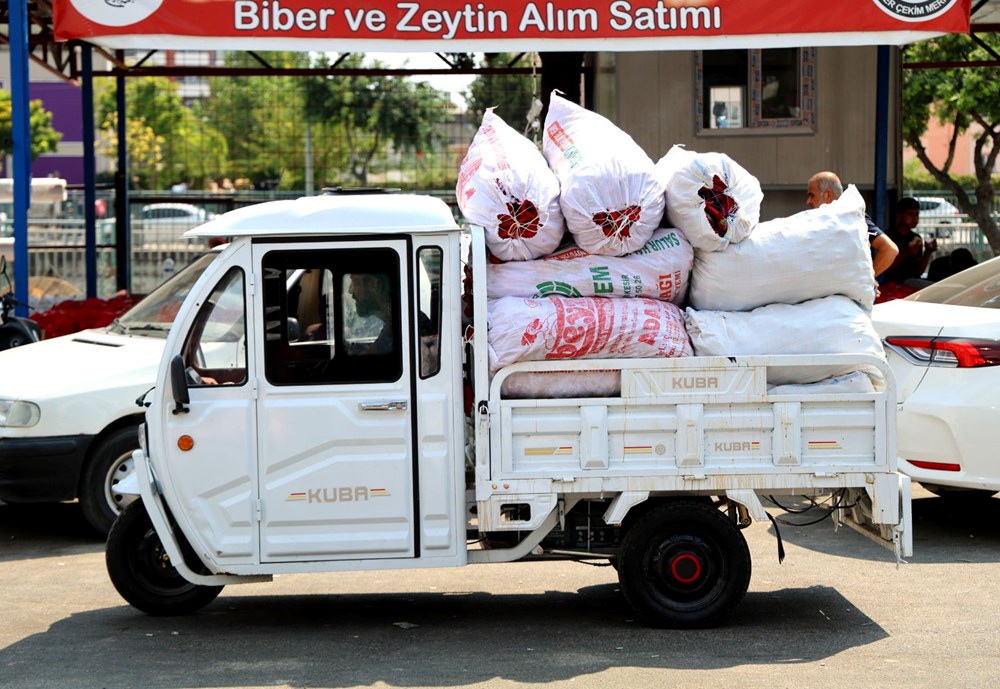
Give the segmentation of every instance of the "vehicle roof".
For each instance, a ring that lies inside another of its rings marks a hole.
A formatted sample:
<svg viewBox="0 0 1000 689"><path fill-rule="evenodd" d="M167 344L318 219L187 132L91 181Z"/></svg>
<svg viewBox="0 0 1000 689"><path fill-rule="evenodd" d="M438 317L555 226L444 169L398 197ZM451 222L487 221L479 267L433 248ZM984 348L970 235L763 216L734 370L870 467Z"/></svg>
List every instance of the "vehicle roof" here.
<svg viewBox="0 0 1000 689"><path fill-rule="evenodd" d="M459 229L452 212L445 202L435 197L413 194L370 193L366 194L328 194L257 204L227 212L206 223L184 233L185 237L240 236L259 236L353 234L379 232L392 233L405 232L414 233L447 231Z"/></svg>

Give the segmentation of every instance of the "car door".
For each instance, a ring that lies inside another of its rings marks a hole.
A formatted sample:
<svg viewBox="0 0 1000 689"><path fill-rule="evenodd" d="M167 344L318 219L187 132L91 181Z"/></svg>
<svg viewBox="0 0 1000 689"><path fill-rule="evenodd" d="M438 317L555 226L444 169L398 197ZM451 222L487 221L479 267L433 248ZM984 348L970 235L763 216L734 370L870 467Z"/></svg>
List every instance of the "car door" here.
<svg viewBox="0 0 1000 689"><path fill-rule="evenodd" d="M408 296L407 240L401 239L371 241L254 243L253 250L255 274L263 277L256 291L256 307L264 325L258 334L256 373L259 388L257 404L260 559L264 562L413 557L416 551L415 520L416 499L412 420L411 344Z"/></svg>

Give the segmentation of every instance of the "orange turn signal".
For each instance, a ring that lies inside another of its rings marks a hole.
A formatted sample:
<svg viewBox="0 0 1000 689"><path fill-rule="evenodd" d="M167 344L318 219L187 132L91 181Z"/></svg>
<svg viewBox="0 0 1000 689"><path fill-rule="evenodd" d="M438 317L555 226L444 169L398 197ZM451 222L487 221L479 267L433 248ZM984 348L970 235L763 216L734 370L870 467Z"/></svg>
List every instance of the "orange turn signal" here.
<svg viewBox="0 0 1000 689"><path fill-rule="evenodd" d="M186 452L192 449L194 445L194 441L192 437L188 435L183 435L178 438L177 445L179 449Z"/></svg>

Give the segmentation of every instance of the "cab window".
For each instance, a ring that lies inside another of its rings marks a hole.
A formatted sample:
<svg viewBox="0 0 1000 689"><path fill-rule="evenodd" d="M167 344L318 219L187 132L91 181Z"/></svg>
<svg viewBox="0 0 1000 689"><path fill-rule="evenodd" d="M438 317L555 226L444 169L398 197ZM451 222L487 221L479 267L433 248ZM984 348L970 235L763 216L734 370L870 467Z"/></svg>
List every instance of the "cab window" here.
<svg viewBox="0 0 1000 689"><path fill-rule="evenodd" d="M237 268L232 268L216 286L200 310L189 333L183 352L184 362L192 386L207 386L224 384L241 385L247 382L247 363L244 285L244 272Z"/></svg>
<svg viewBox="0 0 1000 689"><path fill-rule="evenodd" d="M339 249L318 251L270 251L263 258L263 293L265 333L265 377L274 385L298 385L396 381L402 376L404 347L401 337L400 279L398 254L390 249Z"/></svg>

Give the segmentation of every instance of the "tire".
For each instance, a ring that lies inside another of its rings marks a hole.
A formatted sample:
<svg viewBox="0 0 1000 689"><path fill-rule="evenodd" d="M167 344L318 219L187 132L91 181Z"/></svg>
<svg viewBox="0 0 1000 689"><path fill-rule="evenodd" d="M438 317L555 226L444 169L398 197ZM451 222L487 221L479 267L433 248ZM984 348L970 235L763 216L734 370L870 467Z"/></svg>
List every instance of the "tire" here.
<svg viewBox="0 0 1000 689"><path fill-rule="evenodd" d="M106 547L106 565L111 581L118 592L129 604L150 615L161 616L192 614L213 601L222 590L223 586L208 586L193 584L184 579L171 564L141 500L135 500L127 506L111 528Z"/></svg>
<svg viewBox="0 0 1000 689"><path fill-rule="evenodd" d="M712 626L739 604L749 587L751 572L750 552L743 534L731 520L714 506L686 501L665 503L645 513L629 527L623 538L619 555L619 579L623 595L640 619L650 626L669 628L699 628Z"/></svg>
<svg viewBox="0 0 1000 689"><path fill-rule="evenodd" d="M0 351L2 351L27 344L34 341L23 334L19 332L5 332L0 334Z"/></svg>
<svg viewBox="0 0 1000 689"><path fill-rule="evenodd" d="M136 426L129 426L116 431L101 441L91 452L90 459L84 470L79 490L79 499L84 518L98 532L104 537L108 534L114 521L125 506L136 498L114 494L113 487L133 470L132 452L139 448L138 432Z"/></svg>

